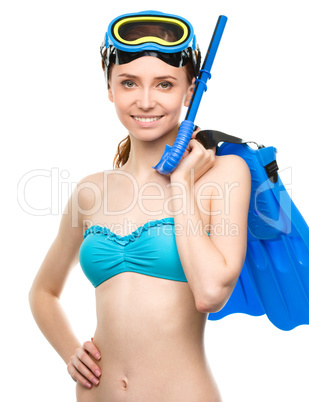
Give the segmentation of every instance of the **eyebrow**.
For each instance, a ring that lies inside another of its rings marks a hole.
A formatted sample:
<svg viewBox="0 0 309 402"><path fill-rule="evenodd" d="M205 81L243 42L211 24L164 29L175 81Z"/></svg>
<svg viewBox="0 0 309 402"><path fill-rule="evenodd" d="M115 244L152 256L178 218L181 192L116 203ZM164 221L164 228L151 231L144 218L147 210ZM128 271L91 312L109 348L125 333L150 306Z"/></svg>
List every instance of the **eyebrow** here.
<svg viewBox="0 0 309 402"><path fill-rule="evenodd" d="M162 80L166 79L170 79L177 80L177 78L173 76L169 75L165 75L167 76L162 76L154 77L154 79ZM117 76L120 77L125 77L135 79L139 78L138 76L130 74L124 73Z"/></svg>

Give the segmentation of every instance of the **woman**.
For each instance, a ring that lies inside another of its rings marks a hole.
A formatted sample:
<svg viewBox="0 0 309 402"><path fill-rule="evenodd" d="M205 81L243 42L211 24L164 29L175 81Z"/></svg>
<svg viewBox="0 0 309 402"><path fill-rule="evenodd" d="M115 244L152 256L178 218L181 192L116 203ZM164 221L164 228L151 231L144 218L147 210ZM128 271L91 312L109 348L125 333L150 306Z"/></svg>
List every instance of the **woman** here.
<svg viewBox="0 0 309 402"><path fill-rule="evenodd" d="M180 163L170 175L162 175L152 168L160 159L166 144L172 145L177 135L182 107L189 104L199 66L199 51L196 46L192 26L182 18L153 12L120 17L111 22L102 50L103 66L108 84L108 98L114 104L118 117L130 134L119 147L114 169L90 175L79 182L69 201L62 218L57 236L46 256L34 281L30 294L30 303L35 319L46 337L67 364L68 372L77 383L77 402L124 401L175 402L184 401L197 402L220 401L220 395L207 363L203 342L204 330L208 313L220 310L229 298L239 276L246 253L247 214L250 195L250 175L245 161L235 156L216 157L214 149L207 150L195 138L195 132ZM92 340L81 345L72 331L59 302L60 296L71 268L79 261L85 273L96 289L97 328Z"/></svg>

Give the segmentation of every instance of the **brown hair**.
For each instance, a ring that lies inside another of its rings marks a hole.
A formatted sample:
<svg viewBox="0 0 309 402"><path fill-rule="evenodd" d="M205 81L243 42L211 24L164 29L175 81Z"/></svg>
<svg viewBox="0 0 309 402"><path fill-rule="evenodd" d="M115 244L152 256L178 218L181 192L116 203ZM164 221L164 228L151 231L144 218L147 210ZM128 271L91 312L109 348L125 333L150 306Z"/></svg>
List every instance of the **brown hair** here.
<svg viewBox="0 0 309 402"><path fill-rule="evenodd" d="M120 141L117 148L117 152L114 158L113 163L113 169L118 168L124 165L127 161L129 157L131 146L131 142L129 134L127 137Z"/></svg>
<svg viewBox="0 0 309 402"><path fill-rule="evenodd" d="M167 30L157 26L157 25L144 24L139 26L134 26L121 33L122 37L127 40L134 40L144 36L150 35L158 37L167 41L173 41L177 40L179 33L171 29ZM113 168L119 168L124 165L127 161L129 157L131 146L131 142L129 134L127 137L120 141L117 148L117 152L114 158L113 163ZM195 75L194 67L191 59L185 66L188 83L191 84L192 80ZM104 70L104 64L102 59L102 66ZM113 66L111 64L109 72Z"/></svg>

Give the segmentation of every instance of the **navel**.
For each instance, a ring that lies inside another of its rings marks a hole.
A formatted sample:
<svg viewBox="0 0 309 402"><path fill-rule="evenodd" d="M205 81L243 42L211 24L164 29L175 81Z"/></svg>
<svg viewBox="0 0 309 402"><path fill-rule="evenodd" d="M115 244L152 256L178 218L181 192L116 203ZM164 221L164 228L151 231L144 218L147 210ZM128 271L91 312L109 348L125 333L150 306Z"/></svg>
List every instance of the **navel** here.
<svg viewBox="0 0 309 402"><path fill-rule="evenodd" d="M129 378L125 377L121 380L121 385L122 389L126 390L128 386L128 379Z"/></svg>

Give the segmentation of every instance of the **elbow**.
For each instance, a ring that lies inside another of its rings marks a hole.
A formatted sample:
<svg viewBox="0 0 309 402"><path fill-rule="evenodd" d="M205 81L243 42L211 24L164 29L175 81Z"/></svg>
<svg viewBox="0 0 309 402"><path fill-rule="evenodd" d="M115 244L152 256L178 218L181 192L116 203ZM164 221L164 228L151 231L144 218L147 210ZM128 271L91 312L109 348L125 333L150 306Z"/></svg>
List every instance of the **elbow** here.
<svg viewBox="0 0 309 402"><path fill-rule="evenodd" d="M211 281L207 278L207 284L202 285L198 290L198 292L194 292L195 304L197 310L202 313L214 313L220 311L225 305L229 299L234 289L238 279L241 270L238 266L236 269L229 268L229 275L224 277L224 281L216 279Z"/></svg>
<svg viewBox="0 0 309 402"><path fill-rule="evenodd" d="M198 297L195 298L195 303L196 309L200 312L205 314L208 313L214 313L219 311L223 308L227 301L230 295L230 291L229 293L226 289L221 289L206 292L202 295Z"/></svg>
<svg viewBox="0 0 309 402"><path fill-rule="evenodd" d="M34 295L33 286L33 284L29 291L28 296L28 301L30 305L31 306L33 299Z"/></svg>
<svg viewBox="0 0 309 402"><path fill-rule="evenodd" d="M28 300L31 312L35 316L37 312L38 310L39 312L41 305L42 307L45 303L46 299L49 295L48 293L40 288L34 284L33 284L28 294Z"/></svg>
<svg viewBox="0 0 309 402"><path fill-rule="evenodd" d="M31 311L33 312L34 307L36 304L37 296L37 292L35 290L33 284L28 294L28 300L30 307Z"/></svg>

